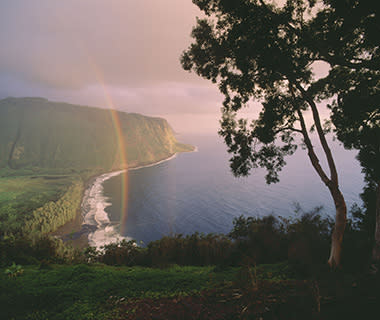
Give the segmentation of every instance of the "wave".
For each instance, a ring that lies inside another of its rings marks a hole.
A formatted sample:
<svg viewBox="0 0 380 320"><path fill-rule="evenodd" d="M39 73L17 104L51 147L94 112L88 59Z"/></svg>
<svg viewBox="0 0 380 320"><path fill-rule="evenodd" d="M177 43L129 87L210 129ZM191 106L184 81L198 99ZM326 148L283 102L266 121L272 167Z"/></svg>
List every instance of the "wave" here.
<svg viewBox="0 0 380 320"><path fill-rule="evenodd" d="M119 175L128 170L126 169L107 173L98 176L90 186L85 190L81 206L83 220L82 228L89 230L91 230L88 234L88 239L89 245L99 248L107 244L125 239L128 240L133 240L129 237L121 236L118 231L119 224L110 221L108 214L104 209L113 204L109 202L110 199L104 195L103 190L104 192L103 184L106 180ZM173 159L177 156L177 152L170 157L151 164L127 169L130 171L154 166Z"/></svg>
<svg viewBox="0 0 380 320"><path fill-rule="evenodd" d="M117 232L117 225L111 222L105 209L106 208L111 205L109 198L104 196L103 182L124 172L126 170L120 170L113 172L103 174L95 179L93 183L85 190L81 206L83 218L83 227L87 227L87 229L92 230L88 235L89 246L100 247L115 241L129 238L123 237Z"/></svg>

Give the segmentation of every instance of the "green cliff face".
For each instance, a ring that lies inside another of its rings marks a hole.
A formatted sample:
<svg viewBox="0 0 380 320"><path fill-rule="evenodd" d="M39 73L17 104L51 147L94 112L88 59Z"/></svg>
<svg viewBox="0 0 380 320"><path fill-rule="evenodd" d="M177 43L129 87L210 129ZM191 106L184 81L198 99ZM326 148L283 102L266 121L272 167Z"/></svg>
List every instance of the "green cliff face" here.
<svg viewBox="0 0 380 320"><path fill-rule="evenodd" d="M125 150L128 165L133 166L151 163L168 157L176 152L191 151L193 147L177 143L171 128L165 119L148 117L137 114L131 114L120 112L115 112L121 126L115 125L115 118L109 110L53 102L40 98L7 98L0 101L0 168L8 167L12 169L31 168L72 169L76 170L91 169L102 171L117 169L123 167L120 140L125 140ZM117 132L121 132L121 139Z"/></svg>
<svg viewBox="0 0 380 320"><path fill-rule="evenodd" d="M33 236L52 232L69 221L75 218L80 208L81 199L86 180L91 176L129 166L137 166L153 163L166 158L177 152L192 151L193 147L178 143L175 138L171 129L166 120L138 115L100 109L53 102L40 98L8 98L0 101L0 239L6 235L19 234ZM123 154L126 154L127 166L123 161ZM120 147L123 139L125 148Z"/></svg>

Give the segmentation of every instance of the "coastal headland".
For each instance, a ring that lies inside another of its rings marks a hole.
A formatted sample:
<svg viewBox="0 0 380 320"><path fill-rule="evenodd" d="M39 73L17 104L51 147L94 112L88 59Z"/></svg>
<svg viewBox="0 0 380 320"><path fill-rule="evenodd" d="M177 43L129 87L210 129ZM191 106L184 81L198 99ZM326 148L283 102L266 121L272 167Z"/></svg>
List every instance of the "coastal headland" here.
<svg viewBox="0 0 380 320"><path fill-rule="evenodd" d="M50 101L42 98L7 98L0 101L0 190L2 194L0 201L1 216L0 235L22 234L28 236L37 236L48 234L60 237L78 247L87 246L86 233L82 229L83 220L82 211L83 198L86 192L97 180L103 174L127 169L131 170L155 164L172 157L179 152L193 151L194 147L178 142L172 129L165 119L145 116L137 114Z"/></svg>

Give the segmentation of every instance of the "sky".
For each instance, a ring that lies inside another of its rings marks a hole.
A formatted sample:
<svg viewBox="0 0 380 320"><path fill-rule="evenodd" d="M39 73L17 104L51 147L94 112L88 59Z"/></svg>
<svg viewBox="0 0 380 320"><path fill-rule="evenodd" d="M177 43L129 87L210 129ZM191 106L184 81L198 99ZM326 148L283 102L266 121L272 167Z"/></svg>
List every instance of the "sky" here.
<svg viewBox="0 0 380 320"><path fill-rule="evenodd" d="M182 69L179 60L181 54L191 43L190 33L196 21L196 17L202 14L190 0L68 0L62 1L40 0L27 1L23 0L0 0L0 39L2 46L0 53L0 98L8 97L41 96L50 100L102 107L109 107L105 94L109 95L114 103L112 107L128 112L136 112L148 115L162 116L167 118L177 132L217 130L223 98L214 84Z"/></svg>

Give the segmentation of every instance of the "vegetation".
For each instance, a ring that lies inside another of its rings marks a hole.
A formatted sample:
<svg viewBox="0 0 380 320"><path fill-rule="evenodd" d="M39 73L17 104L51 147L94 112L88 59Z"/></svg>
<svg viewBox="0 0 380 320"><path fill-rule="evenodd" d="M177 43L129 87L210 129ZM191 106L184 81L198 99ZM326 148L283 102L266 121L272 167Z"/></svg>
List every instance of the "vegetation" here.
<svg viewBox="0 0 380 320"><path fill-rule="evenodd" d="M363 197L366 209L367 220L372 222L370 233L373 240L373 262L380 267L380 173L378 164L380 160L380 95L379 91L380 75L380 56L378 34L380 28L378 8L371 5L370 1L347 1L343 7L340 1L328 1L328 5L319 12L314 22L309 25L315 36L310 44L318 59L328 62L331 68L328 76L320 82L320 86L326 96L333 98L330 106L332 113L332 119L338 139L343 142L345 147L359 150L358 159L365 175L366 185ZM325 27L322 32L319 27L322 23Z"/></svg>
<svg viewBox="0 0 380 320"><path fill-rule="evenodd" d="M82 181L77 181L71 185L65 193L56 201L51 201L46 203L41 207L33 211L32 215L25 223L21 230L23 234L38 235L45 234L56 230L67 222L73 220L78 213L82 199L83 185Z"/></svg>
<svg viewBox="0 0 380 320"><path fill-rule="evenodd" d="M154 269L138 267L130 268L126 267L94 266L82 265L52 265L40 268L36 266L24 268L24 273L12 279L5 274L3 269L0 269L0 305L4 319L114 319L118 319L119 307L129 299L144 298L157 299L163 297L169 297L184 296L197 293L218 283L232 281L235 273L234 269L221 272L215 272L212 267L175 267L168 269Z"/></svg>
<svg viewBox="0 0 380 320"><path fill-rule="evenodd" d="M192 147L177 142L169 125L164 119L146 117L136 114L128 114L120 112L53 102L40 98L8 98L0 101L0 238L14 235L31 237L52 232L74 218L79 210L84 185L90 177L105 172L131 166L142 165L158 161L168 157L177 152L190 151ZM122 148L126 149L126 160L122 153Z"/></svg>
<svg viewBox="0 0 380 320"><path fill-rule="evenodd" d="M375 291L369 292L359 284L352 288L352 279L311 281L273 278L272 273L278 272L275 265L264 265L250 270L233 268L216 270L212 267L181 267L175 266L165 269L157 269L137 267L116 267L100 265L93 266L81 265L56 265L24 267L24 272L16 277L10 277L0 269L0 305L4 319L96 319L100 320L133 319L160 319L164 320L187 319L255 319L259 318L268 319L336 319L338 313L348 319L355 319L360 315L365 317L371 316L376 309L376 302L364 299L369 296L376 298ZM346 296L332 291L332 287L338 287L337 292L344 290ZM350 304L345 303L349 298Z"/></svg>
<svg viewBox="0 0 380 320"><path fill-rule="evenodd" d="M133 241L123 241L106 245L99 249L90 246L81 252L48 235L76 216L86 180L102 172L155 162L181 151L190 151L191 147L177 142L169 125L162 119L61 103L53 103L41 98L9 98L0 101L0 301L1 317L12 319L323 319L370 317L376 312L379 297L380 274L366 272L373 261L380 265L380 148L378 8L368 1L297 1L289 0L282 6L262 0L241 1L221 0L192 0L206 14L206 19L199 19L192 34L195 41L182 56L182 66L216 83L225 97L220 133L232 154L231 167L235 175L248 175L251 169L261 166L267 169L267 183L277 182L286 158L300 145L306 149L313 167L332 195L336 209L336 222L319 214L319 209L290 218L270 216L237 218L229 235L201 234L166 236L141 248ZM346 219L346 205L339 188L337 169L325 136L331 124L337 137L348 148L356 148L367 184L363 193L364 208L353 207L351 219ZM237 112L253 98L262 103L262 113L252 122L237 118ZM321 166L310 137L311 130L315 130L330 172ZM329 65L329 74L320 80L313 76L313 63L322 61ZM318 102L330 102L331 122L322 124ZM341 267L332 272L324 265L331 239L330 267ZM309 110L312 116L311 125L305 119ZM296 135L304 139L299 144Z"/></svg>
<svg viewBox="0 0 380 320"><path fill-rule="evenodd" d="M266 183L277 182L279 172L286 163L284 157L294 153L297 146L295 135L300 135L314 169L331 194L336 208L336 216L329 261L331 267L339 267L346 220L346 204L339 187L337 168L325 136L331 121L324 127L320 118L319 102L333 98L331 119L338 137L347 147L360 149L359 158L371 186L378 185L379 178L377 167L379 156L378 144L379 138L379 43L377 35L379 30L378 11L369 1L319 1L287 1L283 4L261 0L233 2L226 0L192 0L204 13L207 18L198 20L192 32L194 43L182 54L181 61L184 69L193 71L217 84L225 98L222 110L223 114L220 133L224 138L231 156L231 168L235 175L247 175L252 168L263 167L267 169ZM258 119L250 123L245 119L236 119L238 111L253 98L263 105ZM324 169L311 141L308 129L316 131L321 148L327 161L328 171ZM329 74L320 79L314 77L313 68L316 62L329 64ZM310 111L312 118L310 125L305 119L305 114ZM380 217L376 233L380 240ZM376 256L380 257L380 244L376 246Z"/></svg>
<svg viewBox="0 0 380 320"><path fill-rule="evenodd" d="M313 63L317 60L313 52L305 43L305 38L311 35L305 31L309 23L307 15L316 2L288 1L282 7L259 1L242 1L237 5L228 0L217 0L213 1L196 0L192 1L204 12L207 18L198 21L191 35L195 41L183 55L181 61L184 69L194 71L201 76L217 83L221 92L225 97L222 110L223 115L220 133L224 138L231 154L231 168L235 175L248 175L250 170L259 166L267 169L266 183L279 182L278 173L286 163L284 157L293 154L297 147L295 136L300 134L312 165L316 172L331 194L336 210L336 218L332 241L329 263L332 268L340 266L341 249L346 221L346 206L344 198L339 188L338 175L335 162L320 118L318 104L323 96L323 92L315 92L315 86L318 81L314 78L312 70ZM258 119L250 123L244 119L236 120L237 112L253 98L262 103L262 110ZM328 172L322 167L309 133L310 128L316 129L318 140L328 165ZM304 117L307 111L312 113L312 121L310 126Z"/></svg>
<svg viewBox="0 0 380 320"><path fill-rule="evenodd" d="M262 317L266 319L311 319L315 318L334 319L337 313L348 317L369 314L376 308L378 277L368 276L358 276L366 267L361 262L369 261L370 251L360 228L360 219L348 223L344 243L350 250L343 250L343 270L333 274L324 266L333 224L330 219L321 217L317 210L292 219L276 218L272 216L257 218L242 216L234 220L234 226L228 236L211 234L207 235L197 234L183 236L165 237L151 243L145 248L139 247L132 241L124 241L104 246L101 251L91 247L82 252L64 246L62 241L44 236L39 239L8 238L0 241L1 264L0 271L0 306L3 316L9 319L150 319L153 315L158 319L246 319ZM354 242L357 246L352 250Z"/></svg>
<svg viewBox="0 0 380 320"><path fill-rule="evenodd" d="M82 252L65 246L60 240L45 236L35 237L33 241L26 237L10 237L0 242L1 248L0 265L7 266L14 262L21 265L39 263L44 260L53 263L101 263L109 265L129 266L164 267L172 265L182 265L205 266L216 265L222 268L229 266L239 267L243 264L253 265L277 263L287 261L304 276L308 276L323 265L327 255L327 250L333 227L333 223L330 218L321 216L317 210L301 214L295 218L288 219L269 216L258 218L242 216L233 220L234 227L228 235L214 234L199 234L167 236L149 243L146 247L137 246L135 242L125 240L115 243L108 244L101 248L89 247ZM344 266L347 270L356 271L362 270L369 262L370 252L363 221L359 216L349 222L344 243L350 250L344 250L343 258L345 262Z"/></svg>
<svg viewBox="0 0 380 320"><path fill-rule="evenodd" d="M65 175L39 175L35 173L34 175L0 177L0 237L7 236L14 234L30 234L38 230L38 228L43 229L47 232L55 230L56 227L73 218L77 211L78 205L78 201L80 201L82 180L78 177ZM61 216L55 221L52 220L54 214L57 214L59 210L63 210L63 206L55 213L52 212L53 208L64 203L60 199L66 195L65 208L66 216ZM41 222L44 218L44 226L37 227L36 224ZM68 199L69 194L73 196L73 199ZM40 213L46 217L38 217ZM74 189L79 194L73 193ZM77 202L70 205L71 201ZM51 211L46 210L49 206ZM29 227L34 229L28 229Z"/></svg>
<svg viewBox="0 0 380 320"><path fill-rule="evenodd" d="M127 165L132 166L155 162L164 159L177 152L193 150L191 146L181 144L177 142L169 125L164 119L147 117L136 114L129 114L121 112L53 102L40 98L8 98L0 101L0 168L8 167L12 169L29 168L39 168L66 169L75 172L92 169L103 172L121 168ZM126 165L121 152L125 152L120 148L126 148ZM124 141L124 145L119 145Z"/></svg>

